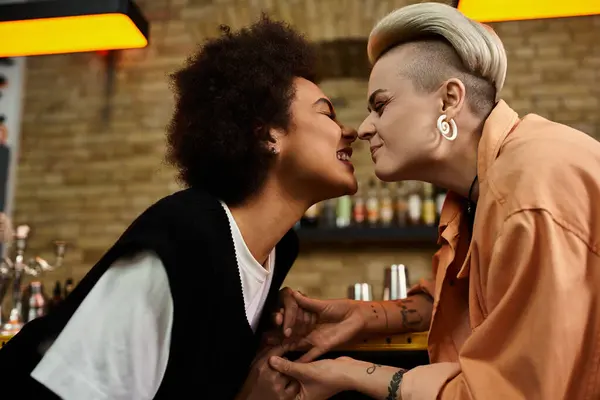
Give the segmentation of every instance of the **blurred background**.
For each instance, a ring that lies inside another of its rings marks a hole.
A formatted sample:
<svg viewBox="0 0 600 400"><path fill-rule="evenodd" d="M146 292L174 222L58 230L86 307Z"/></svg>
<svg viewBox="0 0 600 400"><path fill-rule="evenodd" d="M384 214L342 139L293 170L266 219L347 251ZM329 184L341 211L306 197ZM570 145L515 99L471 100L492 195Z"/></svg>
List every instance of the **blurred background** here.
<svg viewBox="0 0 600 400"><path fill-rule="evenodd" d="M318 45L321 51L322 89L332 100L342 123L357 127L366 115L366 99L369 68L366 58L366 41L371 28L379 18L411 1L384 0L136 0L150 26L150 43L147 48L119 51L112 60L96 52L3 59L0 63L0 112L9 150L5 211L12 216L14 226L26 224L30 227L25 258L38 256L53 263L57 240L67 242L63 266L40 277L49 295L58 280L63 286L66 279L80 280L140 212L157 199L178 189L173 170L163 164L165 132L173 102L167 78L205 38L216 34L219 23L238 28L253 22L262 11L291 23ZM383 296L384 270L394 264L404 264L410 284L431 274L431 258L436 248L436 212L445 193L415 182L399 186L384 186L374 178L368 147L357 142L353 158L360 185L359 196L321 205L311 210L300 226L302 252L285 284L314 297L346 297L348 286L360 281L371 284L374 298ZM502 97L522 115L532 111L600 138L600 16L579 17L491 23L505 45L509 59L508 77ZM106 62L111 61L114 84L108 88ZM372 220L367 227L356 227L363 218Z"/></svg>

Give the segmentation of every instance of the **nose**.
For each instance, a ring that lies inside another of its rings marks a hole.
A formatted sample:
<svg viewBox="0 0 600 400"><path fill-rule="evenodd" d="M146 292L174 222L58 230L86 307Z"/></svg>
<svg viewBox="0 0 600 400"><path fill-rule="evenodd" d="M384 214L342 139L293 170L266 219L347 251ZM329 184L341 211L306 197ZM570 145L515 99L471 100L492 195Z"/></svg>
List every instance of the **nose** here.
<svg viewBox="0 0 600 400"><path fill-rule="evenodd" d="M355 141L356 141L358 135L356 130L353 128L345 126L341 126L342 130L342 138L350 144L351 144Z"/></svg>
<svg viewBox="0 0 600 400"><path fill-rule="evenodd" d="M358 138L362 140L370 140L376 133L375 127L373 123L371 121L371 115L370 115L365 118L365 119L361 124L358 129Z"/></svg>

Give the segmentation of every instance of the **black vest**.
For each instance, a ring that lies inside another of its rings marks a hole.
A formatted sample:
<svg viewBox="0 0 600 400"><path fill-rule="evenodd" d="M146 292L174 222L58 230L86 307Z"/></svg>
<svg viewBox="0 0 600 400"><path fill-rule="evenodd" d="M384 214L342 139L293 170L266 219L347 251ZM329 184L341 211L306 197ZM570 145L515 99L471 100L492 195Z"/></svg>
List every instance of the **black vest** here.
<svg viewBox="0 0 600 400"><path fill-rule="evenodd" d="M175 399L183 393L201 399L233 399L243 384L258 347L260 335L269 326L269 317L276 304L278 291L297 255L298 245L295 233L289 231L277 245L275 271L257 334L253 333L247 321L240 278L228 218L219 201L208 194L192 189L186 189L160 200L137 218L116 243L89 272L64 302L50 314L26 324L23 329L0 350L0 378L11 385L22 398L57 399L29 376L41 359L45 346L58 336L74 312L105 271L119 258L144 250L154 251L160 258L166 270L174 303L174 316L169 359L165 375L155 399Z"/></svg>

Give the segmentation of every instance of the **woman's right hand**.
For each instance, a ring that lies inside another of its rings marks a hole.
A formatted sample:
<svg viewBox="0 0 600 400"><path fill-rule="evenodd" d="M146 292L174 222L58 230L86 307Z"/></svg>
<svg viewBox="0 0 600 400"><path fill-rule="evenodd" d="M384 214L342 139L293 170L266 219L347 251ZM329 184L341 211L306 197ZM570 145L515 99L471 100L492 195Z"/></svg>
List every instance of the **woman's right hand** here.
<svg viewBox="0 0 600 400"><path fill-rule="evenodd" d="M312 317L301 321L294 317L294 324L286 328L292 328L291 335L287 335L283 342L291 342L300 350L308 350L296 361L303 362L309 362L338 346L348 342L360 335L366 326L365 309L360 307L365 303L347 299L331 300L321 300L309 298L296 291L290 290L287 300L284 304L284 308L275 315L275 323L280 326L286 319L286 313L291 310L296 314L298 309ZM278 338L271 338L271 343L277 342ZM309 327L302 321L308 321Z"/></svg>

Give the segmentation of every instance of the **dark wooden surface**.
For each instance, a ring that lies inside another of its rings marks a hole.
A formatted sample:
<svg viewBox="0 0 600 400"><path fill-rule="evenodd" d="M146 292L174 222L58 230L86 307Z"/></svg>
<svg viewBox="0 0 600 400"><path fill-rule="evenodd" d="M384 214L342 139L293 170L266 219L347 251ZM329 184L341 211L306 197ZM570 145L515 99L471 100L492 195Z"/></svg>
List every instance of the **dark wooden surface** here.
<svg viewBox="0 0 600 400"><path fill-rule="evenodd" d="M437 244L437 227L419 226L408 226L406 227L372 227L322 228L300 228L296 230L299 237L302 249L319 247L362 246L375 246L379 247L384 246L399 247L409 245L423 247L435 247Z"/></svg>

